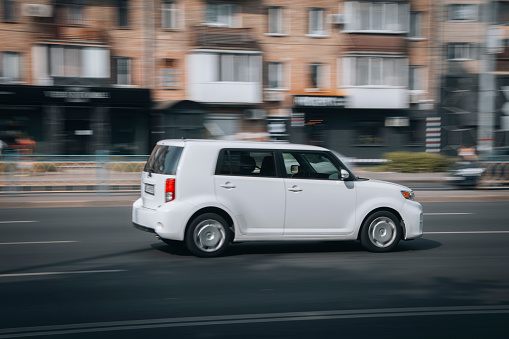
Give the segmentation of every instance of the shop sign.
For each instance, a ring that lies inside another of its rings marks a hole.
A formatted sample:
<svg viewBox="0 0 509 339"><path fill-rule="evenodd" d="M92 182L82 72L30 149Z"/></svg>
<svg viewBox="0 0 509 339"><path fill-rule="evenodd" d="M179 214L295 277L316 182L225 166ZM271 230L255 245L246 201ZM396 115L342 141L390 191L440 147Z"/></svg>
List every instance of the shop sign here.
<svg viewBox="0 0 509 339"><path fill-rule="evenodd" d="M345 107L345 97L341 96L294 96L294 105L297 107Z"/></svg>
<svg viewBox="0 0 509 339"><path fill-rule="evenodd" d="M385 126L388 127L408 127L410 124L409 118L405 117L387 117L385 120Z"/></svg>
<svg viewBox="0 0 509 339"><path fill-rule="evenodd" d="M78 103L90 102L92 100L110 99L110 93L108 92L91 91L89 88L83 87L70 87L63 90L56 90L44 91L45 98L58 99L63 99L65 102Z"/></svg>
<svg viewBox="0 0 509 339"><path fill-rule="evenodd" d="M93 130L75 130L75 135L78 136L89 136L93 135Z"/></svg>
<svg viewBox="0 0 509 339"><path fill-rule="evenodd" d="M279 141L287 141L289 136L288 131L288 126L290 121L290 117L267 117L267 130L272 140Z"/></svg>

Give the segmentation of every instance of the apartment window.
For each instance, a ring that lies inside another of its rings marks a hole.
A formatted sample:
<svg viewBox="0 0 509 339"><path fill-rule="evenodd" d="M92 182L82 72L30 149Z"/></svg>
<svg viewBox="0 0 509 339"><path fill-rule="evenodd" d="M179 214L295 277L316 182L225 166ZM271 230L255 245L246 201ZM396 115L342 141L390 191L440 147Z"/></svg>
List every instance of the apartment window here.
<svg viewBox="0 0 509 339"><path fill-rule="evenodd" d="M13 21L16 19L15 14L15 1L13 0L3 0L4 18L5 21Z"/></svg>
<svg viewBox="0 0 509 339"><path fill-rule="evenodd" d="M128 18L128 0L117 0L117 5L118 25L120 27L126 27L129 25Z"/></svg>
<svg viewBox="0 0 509 339"><path fill-rule="evenodd" d="M109 70L109 53L106 48L54 45L50 45L48 48L49 74L54 77L78 77L101 78L107 78Z"/></svg>
<svg viewBox="0 0 509 339"><path fill-rule="evenodd" d="M114 75L115 84L120 85L131 85L131 59L127 57L118 57L114 59L114 72L113 77Z"/></svg>
<svg viewBox="0 0 509 339"><path fill-rule="evenodd" d="M82 76L81 67L82 56L81 55L81 50L79 47L71 46L65 46L53 45L49 47L50 74L51 76L60 77L78 77Z"/></svg>
<svg viewBox="0 0 509 339"><path fill-rule="evenodd" d="M162 4L162 10L161 8L162 18L162 28L167 29L173 29L177 28L177 24L176 19L177 21L176 10L176 5L174 2L170 1L164 1Z"/></svg>
<svg viewBox="0 0 509 339"><path fill-rule="evenodd" d="M283 74L283 64L280 62L269 62L267 66L268 78L268 88L273 88L275 89L284 87Z"/></svg>
<svg viewBox="0 0 509 339"><path fill-rule="evenodd" d="M474 55L472 45L469 43L449 43L448 46L448 59L451 60L472 60Z"/></svg>
<svg viewBox="0 0 509 339"><path fill-rule="evenodd" d="M240 54L219 54L218 57L219 62L218 69L218 81L223 82L259 82L259 74L260 70L258 65L260 57L258 55Z"/></svg>
<svg viewBox="0 0 509 339"><path fill-rule="evenodd" d="M478 21L478 5L474 4L454 4L449 6L449 21Z"/></svg>
<svg viewBox="0 0 509 339"><path fill-rule="evenodd" d="M408 36L411 38L418 38L422 37L422 13L420 12L411 12L410 15L410 26Z"/></svg>
<svg viewBox="0 0 509 339"><path fill-rule="evenodd" d="M1 77L2 77L9 81L21 81L21 54L18 52L3 52L2 55L1 73Z"/></svg>
<svg viewBox="0 0 509 339"><path fill-rule="evenodd" d="M234 18L236 9L234 4L216 3L207 3L206 14L206 23L209 25L225 27L234 27Z"/></svg>
<svg viewBox="0 0 509 339"><path fill-rule="evenodd" d="M407 84L406 59L402 58L371 56L373 57L348 57L344 59L344 68L345 86L366 86L405 87Z"/></svg>
<svg viewBox="0 0 509 339"><path fill-rule="evenodd" d="M345 2L346 14L351 18L346 25L346 30L353 31L368 31L385 33L390 32L397 33L406 32L408 29L407 25L409 12L409 6L407 3L403 3L354 1Z"/></svg>
<svg viewBox="0 0 509 339"><path fill-rule="evenodd" d="M83 13L84 11L84 6L80 4L72 3L58 3L56 9L57 15L57 21L62 24L69 25L80 25L84 23Z"/></svg>
<svg viewBox="0 0 509 339"><path fill-rule="evenodd" d="M268 10L268 33L273 34L283 34L283 8L278 6L274 7L269 7Z"/></svg>
<svg viewBox="0 0 509 339"><path fill-rule="evenodd" d="M310 65L310 82L311 88L316 89L320 89L327 88L328 86L327 75L328 77L327 67L326 65L318 63L314 63Z"/></svg>
<svg viewBox="0 0 509 339"><path fill-rule="evenodd" d="M313 8L309 10L309 34L312 35L326 35L326 33L324 27L324 10L321 8Z"/></svg>
<svg viewBox="0 0 509 339"><path fill-rule="evenodd" d="M177 67L177 59L162 59L162 66L160 70L161 80L160 86L165 87L177 87L179 83L178 81L179 71Z"/></svg>
<svg viewBox="0 0 509 339"><path fill-rule="evenodd" d="M424 90L424 67L411 65L410 67L409 65L409 81L408 88L409 90L420 91Z"/></svg>
<svg viewBox="0 0 509 339"><path fill-rule="evenodd" d="M497 25L501 25L509 23L509 3L505 2L498 2L497 5L497 11L496 15L497 19Z"/></svg>

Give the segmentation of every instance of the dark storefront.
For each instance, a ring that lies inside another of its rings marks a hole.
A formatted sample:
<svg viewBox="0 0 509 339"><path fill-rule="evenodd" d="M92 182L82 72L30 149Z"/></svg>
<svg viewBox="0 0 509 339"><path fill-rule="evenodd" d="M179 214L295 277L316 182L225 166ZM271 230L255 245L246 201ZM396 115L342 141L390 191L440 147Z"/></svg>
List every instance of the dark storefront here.
<svg viewBox="0 0 509 339"><path fill-rule="evenodd" d="M150 93L148 89L101 88L72 86L68 87L20 86L0 86L0 139L14 147L20 138L32 138L36 143L37 154L72 155L91 155L100 150L107 150L112 154L123 154L127 155L148 154L150 148L148 135L149 131Z"/></svg>
<svg viewBox="0 0 509 339"><path fill-rule="evenodd" d="M205 134L204 119L209 110L204 104L189 100L177 100L175 101L164 101L156 103L151 115L151 123L152 127L150 139L151 144L153 145L162 139L199 139L204 138Z"/></svg>
<svg viewBox="0 0 509 339"><path fill-rule="evenodd" d="M339 96L308 96L300 95L294 97L294 104L292 116L292 142L312 144L329 148L348 156L360 158L381 158L383 153L402 150L411 151L425 151L425 121L426 113L417 111L382 109L351 109L345 108L345 97Z"/></svg>
<svg viewBox="0 0 509 339"><path fill-rule="evenodd" d="M509 147L509 76L505 75L497 76L497 90L495 106L494 137L494 147L498 148L503 147Z"/></svg>

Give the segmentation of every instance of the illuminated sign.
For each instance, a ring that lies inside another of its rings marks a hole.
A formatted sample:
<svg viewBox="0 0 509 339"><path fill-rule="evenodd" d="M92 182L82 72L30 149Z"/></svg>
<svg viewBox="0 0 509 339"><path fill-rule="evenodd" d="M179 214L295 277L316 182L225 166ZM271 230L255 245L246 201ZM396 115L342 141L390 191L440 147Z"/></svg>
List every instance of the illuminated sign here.
<svg viewBox="0 0 509 339"><path fill-rule="evenodd" d="M88 102L93 99L110 99L110 92L94 92L89 90L91 89L84 87L70 87L63 91L44 91L44 95L48 98L59 99L63 99L67 102Z"/></svg>
<svg viewBox="0 0 509 339"><path fill-rule="evenodd" d="M345 107L345 98L342 96L294 96L294 105L298 107Z"/></svg>

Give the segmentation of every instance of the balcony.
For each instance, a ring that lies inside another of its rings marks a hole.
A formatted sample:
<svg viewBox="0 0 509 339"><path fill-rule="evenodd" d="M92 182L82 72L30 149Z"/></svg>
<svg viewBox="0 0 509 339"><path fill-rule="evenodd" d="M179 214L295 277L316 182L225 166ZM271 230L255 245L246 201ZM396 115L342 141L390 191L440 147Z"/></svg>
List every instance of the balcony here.
<svg viewBox="0 0 509 339"><path fill-rule="evenodd" d="M193 45L197 48L225 49L248 50L260 50L257 42L253 38L251 33L253 29L249 28L234 28L224 27L202 26L195 26L192 28L193 36Z"/></svg>
<svg viewBox="0 0 509 339"><path fill-rule="evenodd" d="M94 43L105 43L109 40L105 29L85 26L67 26L55 24L39 24L35 35L36 39L41 40L74 41Z"/></svg>
<svg viewBox="0 0 509 339"><path fill-rule="evenodd" d="M349 34L347 39L345 48L347 52L359 52L382 53L397 53L406 54L408 49L406 41L402 36L396 35L361 34Z"/></svg>

